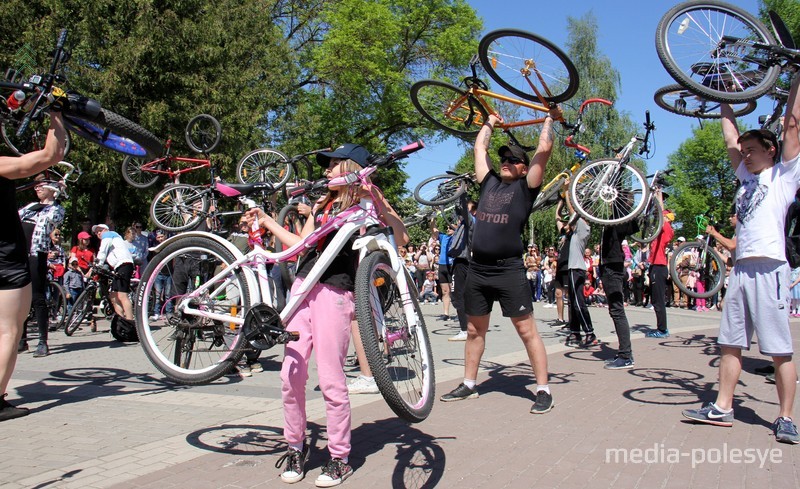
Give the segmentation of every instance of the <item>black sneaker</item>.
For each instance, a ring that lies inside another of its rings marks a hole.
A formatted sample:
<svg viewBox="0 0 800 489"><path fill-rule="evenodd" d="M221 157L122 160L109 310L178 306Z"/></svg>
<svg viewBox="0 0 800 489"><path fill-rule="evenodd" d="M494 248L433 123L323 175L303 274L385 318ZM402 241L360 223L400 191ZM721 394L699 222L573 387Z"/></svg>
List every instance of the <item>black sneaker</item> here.
<svg viewBox="0 0 800 489"><path fill-rule="evenodd" d="M17 418L25 416L29 414L29 409L16 407L9 403L5 398L7 394L3 394L0 398L0 421L3 421Z"/></svg>
<svg viewBox="0 0 800 489"><path fill-rule="evenodd" d="M762 367L755 368L754 371L756 374L763 375L774 374L775 370L774 369L774 365L771 364L766 366Z"/></svg>
<svg viewBox="0 0 800 489"><path fill-rule="evenodd" d="M460 385L450 392L440 397L440 400L444 402L449 402L462 400L475 398L480 397L476 389L467 387L465 384L461 383Z"/></svg>
<svg viewBox="0 0 800 489"><path fill-rule="evenodd" d="M294 483L298 482L304 478L304 466L309 457L309 446L304 442L302 452L290 447L285 454L279 458L275 465L276 468L280 468L285 465L284 470L280 476L282 481L288 483Z"/></svg>
<svg viewBox="0 0 800 489"><path fill-rule="evenodd" d="M16 352L21 353L29 350L29 347L27 341L23 340L18 344L18 348Z"/></svg>
<svg viewBox="0 0 800 489"><path fill-rule="evenodd" d="M332 458L323 468L321 473L318 477L315 482L316 487L320 487L325 488L339 485L353 473L352 467L340 459L338 458Z"/></svg>
<svg viewBox="0 0 800 489"><path fill-rule="evenodd" d="M565 346L570 347L577 347L581 346L582 342L581 341L581 335L578 333L571 333L567 338L565 342Z"/></svg>
<svg viewBox="0 0 800 489"><path fill-rule="evenodd" d="M35 358L44 357L50 355L48 346L44 343L40 343L37 347L32 356Z"/></svg>
<svg viewBox="0 0 800 489"><path fill-rule="evenodd" d="M594 333L588 333L585 338L585 339L582 344L583 347L588 347L595 346L599 345L599 341Z"/></svg>
<svg viewBox="0 0 800 489"><path fill-rule="evenodd" d="M543 390L541 390L536 393L536 399L530 411L531 413L536 414L543 414L549 412L554 406L552 395Z"/></svg>

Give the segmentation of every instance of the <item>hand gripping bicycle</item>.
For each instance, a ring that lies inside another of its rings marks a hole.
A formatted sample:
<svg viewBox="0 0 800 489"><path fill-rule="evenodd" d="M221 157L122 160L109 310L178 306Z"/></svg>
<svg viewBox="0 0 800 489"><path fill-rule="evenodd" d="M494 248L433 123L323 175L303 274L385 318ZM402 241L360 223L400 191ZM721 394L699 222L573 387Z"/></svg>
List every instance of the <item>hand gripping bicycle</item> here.
<svg viewBox="0 0 800 489"><path fill-rule="evenodd" d="M145 269L135 302L138 332L146 355L155 366L170 379L185 384L199 384L212 381L227 372L248 348L266 349L293 339L293 334L283 327L344 246L352 246L360 255L355 285L356 314L367 357L382 395L396 414L412 422L424 421L432 408L435 384L431 346L413 282L396 250L390 227L381 221L371 199L365 197L360 203L342 211L304 239L283 252L271 253L258 246L244 255L228 242L214 234L192 231L171 238L156 248L156 254ZM273 286L268 279L267 266L293 259L329 237L333 236L301 286L279 314L273 304ZM331 185L351 184L371 188L367 177L377 169L422 148L421 141L372 161L373 166L330 180ZM150 320L147 313L155 300L155 286L158 279L176 284L177 293L170 299L175 305L175 314L165 323Z"/></svg>

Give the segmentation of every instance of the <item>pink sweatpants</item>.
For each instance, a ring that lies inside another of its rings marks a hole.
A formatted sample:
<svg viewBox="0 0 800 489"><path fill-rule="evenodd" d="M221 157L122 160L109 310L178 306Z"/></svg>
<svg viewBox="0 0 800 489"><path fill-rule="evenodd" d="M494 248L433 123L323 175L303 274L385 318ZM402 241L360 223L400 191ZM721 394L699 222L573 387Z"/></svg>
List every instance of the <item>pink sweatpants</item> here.
<svg viewBox="0 0 800 489"><path fill-rule="evenodd" d="M288 323L287 330L299 332L299 340L288 343L285 348L285 355L281 370L282 392L285 425L284 436L289 444L302 444L305 438L307 426L306 403L306 385L308 378L308 366L312 349L315 353L320 388L325 400L327 423L328 447L331 457L347 459L351 449L351 412L346 377L343 370L350 339L350 327L354 312L353 293L321 284L316 284ZM293 295L302 282L302 279L296 279L292 288Z"/></svg>
<svg viewBox="0 0 800 489"><path fill-rule="evenodd" d="M696 283L696 291L699 293L705 293L705 289L704 285L702 281L698 280ZM695 304L696 309L701 307L704 308L706 307L706 299L698 299L700 298L696 299Z"/></svg>

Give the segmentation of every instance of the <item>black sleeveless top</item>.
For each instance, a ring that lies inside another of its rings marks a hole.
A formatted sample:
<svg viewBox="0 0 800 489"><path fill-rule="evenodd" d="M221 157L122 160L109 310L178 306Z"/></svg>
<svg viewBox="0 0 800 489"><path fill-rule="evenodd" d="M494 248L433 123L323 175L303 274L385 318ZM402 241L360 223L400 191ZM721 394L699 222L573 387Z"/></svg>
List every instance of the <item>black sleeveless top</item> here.
<svg viewBox="0 0 800 489"><path fill-rule="evenodd" d="M23 287L31 281L28 265L26 239L18 212L16 197L16 188L14 182L4 177L0 177L0 290L9 290Z"/></svg>
<svg viewBox="0 0 800 489"><path fill-rule="evenodd" d="M351 248L355 237L354 235L345 243L343 248L320 277L320 282L336 288L348 291L354 291L355 274L358 261L358 252ZM321 253L329 245L336 233L334 230L321 242L321 246L311 250L298 261L296 277L305 278L316 263ZM324 209L319 209L314 215L315 228L319 228L323 223Z"/></svg>

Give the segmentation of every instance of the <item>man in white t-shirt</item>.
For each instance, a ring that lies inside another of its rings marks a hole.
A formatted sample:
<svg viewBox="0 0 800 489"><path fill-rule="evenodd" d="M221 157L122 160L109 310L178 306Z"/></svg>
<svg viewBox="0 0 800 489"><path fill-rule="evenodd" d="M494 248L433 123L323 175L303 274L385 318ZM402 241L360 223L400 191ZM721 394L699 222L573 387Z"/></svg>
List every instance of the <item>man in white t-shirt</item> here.
<svg viewBox="0 0 800 489"><path fill-rule="evenodd" d="M791 418L796 388L797 375L792 359L792 340L789 328L789 268L785 256L784 222L787 209L800 186L800 101L797 96L800 77L795 77L787 103L780 163L775 163L779 146L774 134L765 130L750 130L740 136L732 109L726 104L722 104L722 129L732 166L741 184L736 196L736 264L730 276L718 341L721 351L719 374L719 391L715 402L695 410L683 410L683 416L693 421L722 426L732 426L734 392L741 370L743 349L749 349L753 333L757 334L760 352L773 358L780 411L772 427L778 442L800 444L800 436Z"/></svg>

